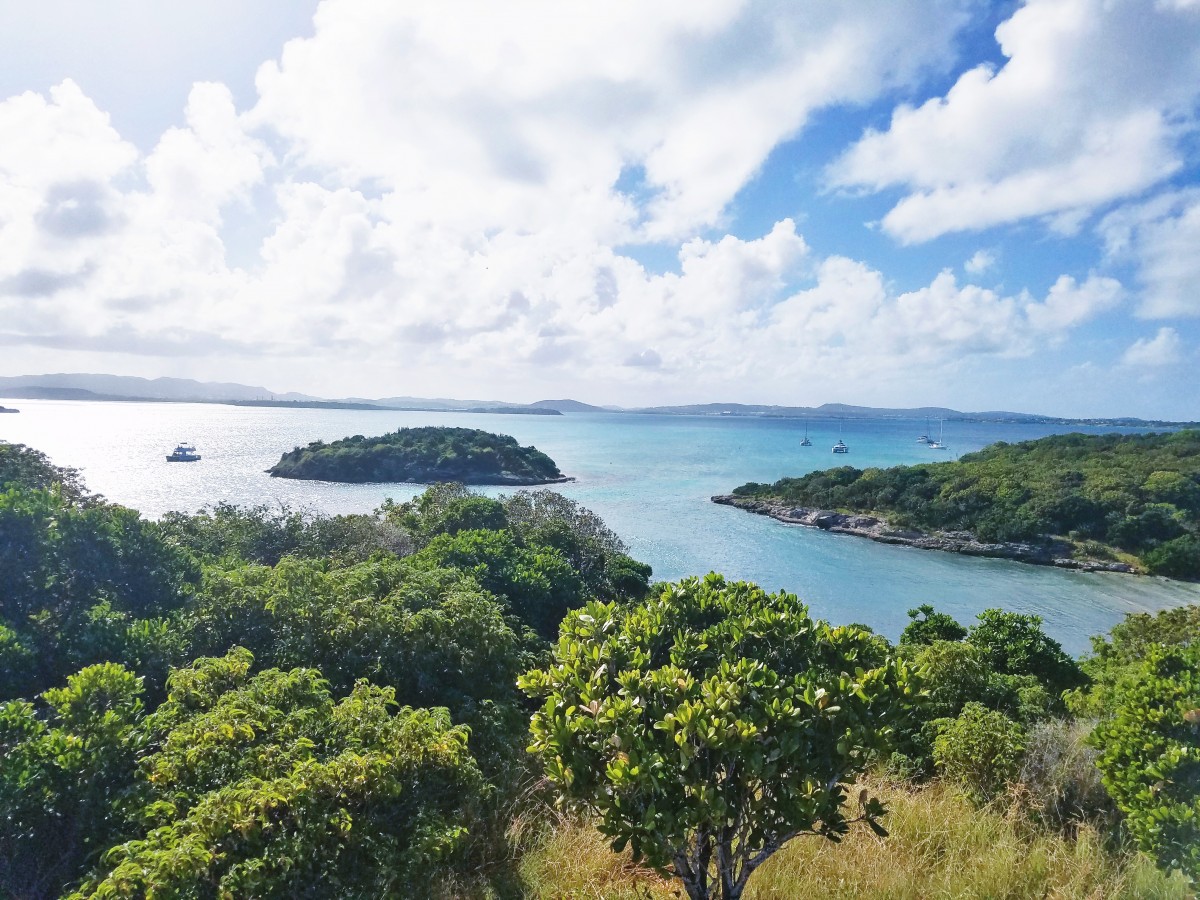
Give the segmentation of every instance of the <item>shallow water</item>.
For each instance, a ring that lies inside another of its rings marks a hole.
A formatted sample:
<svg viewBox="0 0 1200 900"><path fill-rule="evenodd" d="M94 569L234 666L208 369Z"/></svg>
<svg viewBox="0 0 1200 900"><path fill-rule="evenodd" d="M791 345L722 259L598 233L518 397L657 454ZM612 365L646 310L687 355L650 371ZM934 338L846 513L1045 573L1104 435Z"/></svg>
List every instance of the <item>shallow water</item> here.
<svg viewBox="0 0 1200 900"><path fill-rule="evenodd" d="M926 420L810 420L807 428L814 447L800 448L804 421L714 416L659 416L635 414L570 414L561 416L264 408L195 404L4 400L0 404L21 409L21 414L0 416L0 439L28 444L49 454L55 463L81 469L89 488L154 518L170 510L190 511L221 500L240 504L279 503L333 513L371 511L385 498L407 499L423 488L412 485L353 485L272 479L263 472L285 451L318 439L329 441L355 434L376 435L404 426L437 424L479 428L511 435L548 453L575 482L554 487L598 513L629 544L632 555L653 565L656 578L669 579L712 571L800 594L816 614L837 622L861 622L894 639L905 625L907 608L927 601L967 623L982 609L993 606L1043 615L1048 631L1072 654L1087 649L1087 636L1105 631L1126 613L1200 602L1200 586L1153 578L1083 573L899 547L797 527L711 503L709 497L751 480L765 482L835 465L880 466L952 458L998 440L1017 441L1069 430L1099 433L1126 429L946 422L944 438L950 449L939 453L916 443ZM194 443L204 459L190 464L166 463L165 456L181 439ZM844 457L829 453L839 436L852 448Z"/></svg>

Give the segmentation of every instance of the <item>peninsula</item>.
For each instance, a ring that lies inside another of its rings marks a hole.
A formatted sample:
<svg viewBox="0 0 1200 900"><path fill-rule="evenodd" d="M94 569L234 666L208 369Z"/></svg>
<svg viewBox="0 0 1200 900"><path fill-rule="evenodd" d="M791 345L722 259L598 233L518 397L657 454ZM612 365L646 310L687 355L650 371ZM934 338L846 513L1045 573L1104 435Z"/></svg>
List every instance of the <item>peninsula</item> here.
<svg viewBox="0 0 1200 900"><path fill-rule="evenodd" d="M1133 435L1059 435L1013 444L1000 442L951 462L859 470L848 466L782 479L772 484L748 483L712 500L789 522L896 544L1092 570L1139 572L1200 581L1200 430L1161 434Z"/></svg>
<svg viewBox="0 0 1200 900"><path fill-rule="evenodd" d="M444 482L459 482L464 484L524 486L557 483L573 480L562 473L551 457L531 446L521 447L513 437L475 429L431 426L401 429L378 437L353 436L329 443L318 441L283 454L279 462L267 471L274 477L353 483L394 482L426 484Z"/></svg>

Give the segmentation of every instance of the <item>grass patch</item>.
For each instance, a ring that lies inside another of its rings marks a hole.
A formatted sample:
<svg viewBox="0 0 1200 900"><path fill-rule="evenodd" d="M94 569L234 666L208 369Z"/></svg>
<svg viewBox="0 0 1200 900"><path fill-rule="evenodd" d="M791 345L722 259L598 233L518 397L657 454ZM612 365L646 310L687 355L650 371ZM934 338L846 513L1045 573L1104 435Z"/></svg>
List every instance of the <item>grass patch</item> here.
<svg viewBox="0 0 1200 900"><path fill-rule="evenodd" d="M1019 816L975 808L955 787L939 783L920 789L874 780L868 786L883 798L890 811L884 821L892 835L885 840L857 828L840 846L815 838L796 838L750 878L747 900L781 900L803 897L921 900L936 898L1102 900L1183 900L1192 896L1182 878L1163 875L1145 856L1116 854L1106 848L1100 835L1085 826L1073 841L1040 831ZM607 840L586 823L567 821L549 832L525 854L520 869L527 896L537 898L587 898L591 900L662 900L675 897L676 886L633 864L628 854L613 854Z"/></svg>

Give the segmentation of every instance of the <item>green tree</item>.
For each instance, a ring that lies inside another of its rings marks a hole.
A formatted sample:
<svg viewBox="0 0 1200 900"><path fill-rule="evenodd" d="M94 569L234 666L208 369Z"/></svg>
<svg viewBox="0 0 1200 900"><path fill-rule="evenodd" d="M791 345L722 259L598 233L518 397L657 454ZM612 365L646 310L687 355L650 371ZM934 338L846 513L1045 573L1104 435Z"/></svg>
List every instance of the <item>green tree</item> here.
<svg viewBox="0 0 1200 900"><path fill-rule="evenodd" d="M988 609L978 615L976 624L971 627L967 640L984 651L986 664L995 672L1004 675L1036 677L1056 702L1064 691L1079 687L1086 683L1087 678L1076 662L1063 651L1060 644L1044 633L1041 616Z"/></svg>
<svg viewBox="0 0 1200 900"><path fill-rule="evenodd" d="M123 814L134 792L138 744L137 726L142 716L141 680L119 665L108 663L89 667L68 678L66 686L46 691L42 696L45 709L40 711L32 702L11 700L0 708L0 895L15 898L58 898L109 846L128 835Z"/></svg>
<svg viewBox="0 0 1200 900"><path fill-rule="evenodd" d="M468 750L466 729L452 726L445 711L397 708L392 690L361 681L344 700L335 701L320 674L312 669L270 670L252 675L253 656L237 648L222 658L203 659L171 676L169 699L143 725L153 750L141 763L148 797L137 815L144 834L110 849L95 876L86 881L72 898L211 897L354 897L409 896L430 892L432 883L446 876L464 847L483 784Z"/></svg>
<svg viewBox="0 0 1200 900"><path fill-rule="evenodd" d="M692 900L740 897L752 872L791 838L806 833L837 840L849 829L847 782L889 746L895 724L916 690L903 663L891 658L878 661L879 645L873 635L853 627L833 627L810 618L806 607L789 593L770 595L749 583L727 583L719 574L666 585L659 594L629 608L593 602L565 619L551 666L522 676L521 687L545 701L531 722L532 749L565 799L597 811L600 831L659 869L674 871ZM860 817L882 835L881 805L863 794Z"/></svg>
<svg viewBox="0 0 1200 900"><path fill-rule="evenodd" d="M923 604L917 608L908 610L908 616L912 621L905 627L900 639L900 644L931 644L937 641L960 641L967 636L967 629L948 614L937 612L931 604Z"/></svg>
<svg viewBox="0 0 1200 900"><path fill-rule="evenodd" d="M1119 682L1113 692L1114 710L1094 729L1093 742L1100 751L1099 765L1107 790L1126 817L1126 826L1141 848L1155 857L1163 868L1180 870L1196 884L1200 884L1200 642L1176 647L1153 646L1132 678Z"/></svg>

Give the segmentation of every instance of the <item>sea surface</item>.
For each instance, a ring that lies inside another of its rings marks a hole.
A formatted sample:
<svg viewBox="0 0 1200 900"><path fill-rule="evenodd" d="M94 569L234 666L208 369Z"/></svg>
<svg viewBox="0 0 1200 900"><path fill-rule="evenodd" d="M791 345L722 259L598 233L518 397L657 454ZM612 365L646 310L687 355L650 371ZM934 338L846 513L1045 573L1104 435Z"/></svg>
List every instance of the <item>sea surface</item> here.
<svg viewBox="0 0 1200 900"><path fill-rule="evenodd" d="M1074 654L1088 649L1088 636L1106 631L1127 613L1200 602L1200 586L1156 578L1084 573L886 545L778 522L710 502L710 497L749 481L767 482L835 465L882 466L952 458L1000 440L1012 442L1067 431L1098 433L1133 429L948 422L943 427L947 451L931 451L915 440L928 429L937 438L939 423L905 419L849 420L580 413L559 416L240 407L210 404L6 400L0 404L21 409L18 415L0 415L0 439L30 445L48 454L56 464L80 469L89 489L155 518L170 510L192 511L216 502L281 505L329 513L370 512L386 498L408 499L423 488L404 484L349 485L270 478L264 471L284 452L318 439L329 441L356 434L377 435L405 426L453 425L506 433L547 453L576 481L553 488L598 513L629 545L632 556L652 564L656 579L672 579L715 571L800 595L816 615L839 623L860 622L895 640L907 621L906 609L928 602L968 624L981 609L996 607L1042 615L1047 631ZM165 457L180 440L193 443L203 458L199 463L167 463ZM851 449L845 457L829 452L840 436ZM806 428L814 446L799 447ZM481 489L493 497L506 489Z"/></svg>

